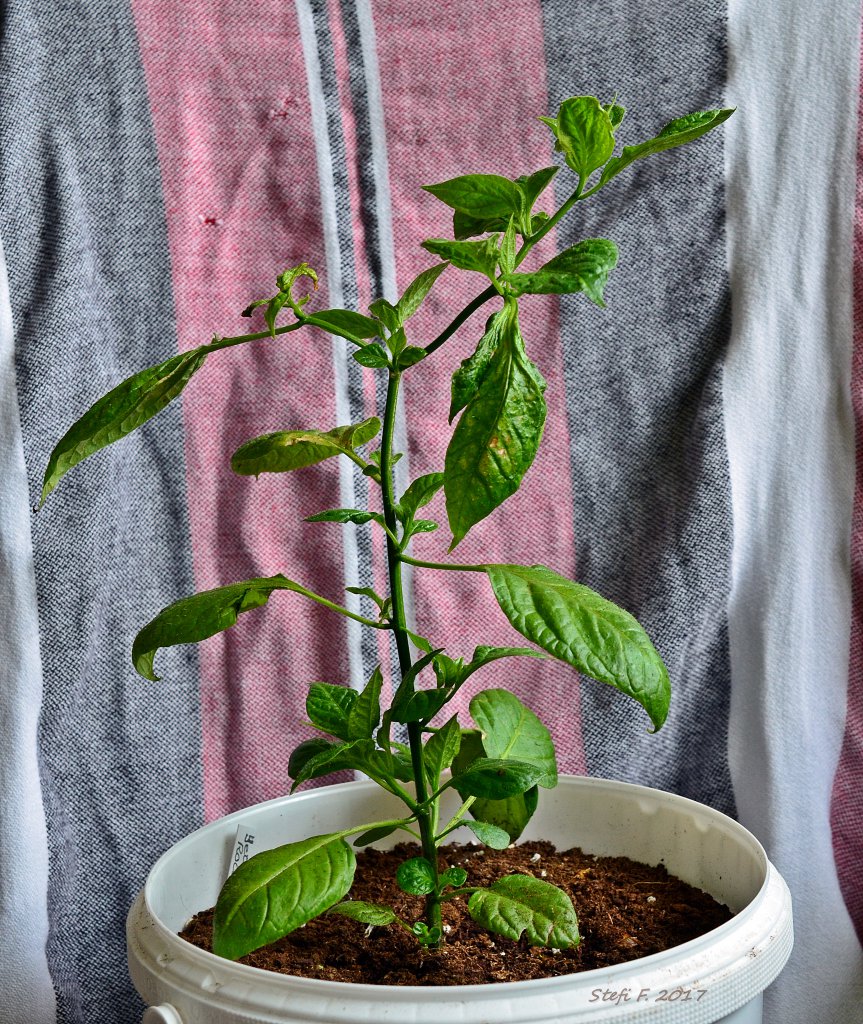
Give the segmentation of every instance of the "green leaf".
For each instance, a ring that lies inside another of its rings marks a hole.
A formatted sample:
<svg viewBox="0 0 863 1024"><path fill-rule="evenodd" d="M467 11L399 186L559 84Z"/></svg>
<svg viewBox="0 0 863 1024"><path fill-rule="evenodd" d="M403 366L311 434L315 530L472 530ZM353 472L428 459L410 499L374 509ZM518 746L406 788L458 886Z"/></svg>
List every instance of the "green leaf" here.
<svg viewBox="0 0 863 1024"><path fill-rule="evenodd" d="M433 718L449 699L449 694L443 690L419 690L415 692L406 700L401 700L397 707L391 708L392 720L399 723L426 722Z"/></svg>
<svg viewBox="0 0 863 1024"><path fill-rule="evenodd" d="M424 921L416 921L411 928L412 933L421 945L428 947L433 947L439 945L442 935L442 931L441 927L436 925L431 928L428 927Z"/></svg>
<svg viewBox="0 0 863 1024"><path fill-rule="evenodd" d="M397 915L391 907L380 904L374 904L358 900L351 900L333 905L328 912L347 917L369 926L386 926L397 919Z"/></svg>
<svg viewBox="0 0 863 1024"><path fill-rule="evenodd" d="M423 748L423 760L431 788L436 789L442 772L451 765L459 750L461 739L461 731L455 714L439 729L433 733Z"/></svg>
<svg viewBox="0 0 863 1024"><path fill-rule="evenodd" d="M293 778L292 793L305 782L315 778L319 778L343 770L365 770L370 756L373 750L373 743L368 739L360 738L344 743L330 744L327 749L323 749L305 762L300 770Z"/></svg>
<svg viewBox="0 0 863 1024"><path fill-rule="evenodd" d="M291 294L294 283L302 277L307 277L312 281L315 292L318 286L318 279L316 271L309 265L304 262L296 266L288 269L277 277L277 284L280 290L285 293ZM296 303L300 305L309 299L311 295L307 295Z"/></svg>
<svg viewBox="0 0 863 1024"><path fill-rule="evenodd" d="M376 318L391 332L397 331L401 327L402 319L398 309L387 300L383 298L375 299L370 305L369 309Z"/></svg>
<svg viewBox="0 0 863 1024"><path fill-rule="evenodd" d="M381 523L383 519L382 514L356 509L331 509L306 517L304 521L313 523L322 522L350 523L360 525L373 521ZM350 592L363 593L366 591L356 589Z"/></svg>
<svg viewBox="0 0 863 1024"><path fill-rule="evenodd" d="M353 311L340 309L329 309L316 312L305 319L306 324L319 327L331 334L339 336L358 344L360 340L380 336L380 324L375 320Z"/></svg>
<svg viewBox="0 0 863 1024"><path fill-rule="evenodd" d="M138 633L133 643L132 658L136 671L145 678L155 681L160 679L153 673L153 662L156 653L160 648L201 641L227 629L235 624L240 613L265 605L274 589L306 593L302 586L279 574L272 577L253 579L221 587L182 599L166 607Z"/></svg>
<svg viewBox="0 0 863 1024"><path fill-rule="evenodd" d="M493 849L500 850L506 849L512 841L510 835L501 828L485 821L462 819L460 824L470 829L482 843Z"/></svg>
<svg viewBox="0 0 863 1024"><path fill-rule="evenodd" d="M494 800L498 800L523 793L536 784L543 775L543 770L534 764L513 759L498 759L485 757L475 760L462 772L453 779L454 784L460 794Z"/></svg>
<svg viewBox="0 0 863 1024"><path fill-rule="evenodd" d="M556 886L528 875L517 874L503 877L492 884L490 888L474 892L468 903L468 911L475 921L490 931L517 942L524 934L529 944L564 949L578 945L580 939L576 914L569 896Z"/></svg>
<svg viewBox="0 0 863 1024"><path fill-rule="evenodd" d="M439 524L435 521L424 519L420 519L413 522L411 528L411 534L420 533L426 533L433 532L439 528Z"/></svg>
<svg viewBox="0 0 863 1024"><path fill-rule="evenodd" d="M371 774L386 778L394 778L400 781L414 782L413 768L409 750L405 751L398 749L398 745L394 741L391 745L395 748L391 753L385 750L376 749L369 754L367 771Z"/></svg>
<svg viewBox="0 0 863 1024"><path fill-rule="evenodd" d="M396 881L400 888L405 892L412 895L427 895L435 890L435 877L434 870L429 861L422 857L416 857L408 860L399 865L396 874Z"/></svg>
<svg viewBox="0 0 863 1024"><path fill-rule="evenodd" d="M430 642L425 638L409 630L405 630L405 631L411 640L418 649L428 654L433 652Z"/></svg>
<svg viewBox="0 0 863 1024"><path fill-rule="evenodd" d="M443 473L430 473L419 477L410 484L401 497L398 502L403 518L400 517L402 522L413 517L416 512L430 503L438 491L443 487L444 479Z"/></svg>
<svg viewBox="0 0 863 1024"><path fill-rule="evenodd" d="M506 229L509 217L477 218L473 217L457 209L453 216L453 235L456 240L463 240L490 232L501 232Z"/></svg>
<svg viewBox="0 0 863 1024"><path fill-rule="evenodd" d="M352 353L353 359L362 366L370 368L383 368L389 366L389 356L383 347L378 344L367 344L358 350Z"/></svg>
<svg viewBox="0 0 863 1024"><path fill-rule="evenodd" d="M306 701L306 712L313 725L325 732L343 740L355 738L349 735L349 715L358 698L357 692L346 686L321 683L312 683ZM297 773L289 770L290 777L295 777Z"/></svg>
<svg viewBox="0 0 863 1024"><path fill-rule="evenodd" d="M371 738L380 723L380 697L383 680L379 665L373 672L368 682L349 711L347 723L349 740L367 738Z"/></svg>
<svg viewBox="0 0 863 1024"><path fill-rule="evenodd" d="M155 415L181 393L192 376L202 365L208 353L200 348L176 355L157 365L136 373L101 398L81 417L77 420L56 445L50 456L44 477L40 503L43 503L62 477L74 466L99 450L129 434Z"/></svg>
<svg viewBox="0 0 863 1024"><path fill-rule="evenodd" d="M378 434L381 424L377 418L373 417L354 425L340 426L326 433L314 430L274 432L251 440L240 446L231 458L231 469L240 475L258 475L263 472L285 472L310 466L363 445Z"/></svg>
<svg viewBox="0 0 863 1024"><path fill-rule="evenodd" d="M467 880L468 874L464 868L458 867L450 867L440 874L440 890L449 887L458 888L464 885Z"/></svg>
<svg viewBox="0 0 863 1024"><path fill-rule="evenodd" d="M542 192L546 189L559 170L559 166L555 165L537 171L530 175L519 177L516 182L520 189L522 197L522 213L529 215Z"/></svg>
<svg viewBox="0 0 863 1024"><path fill-rule="evenodd" d="M216 955L235 960L290 933L328 909L344 897L352 885L356 862L354 851L336 833L307 839L256 854L230 875L222 889L216 905L213 924L213 951Z"/></svg>
<svg viewBox="0 0 863 1024"><path fill-rule="evenodd" d="M359 836L354 840L354 846L361 847L374 843L387 837L397 830L399 826L393 825L387 825L370 829Z"/></svg>
<svg viewBox="0 0 863 1024"><path fill-rule="evenodd" d="M461 362L460 367L453 374L451 384L451 401L448 419L450 423L477 393L488 372L490 364L504 334L511 314L506 308L491 316L487 322L485 331L474 353L469 357Z"/></svg>
<svg viewBox="0 0 863 1024"><path fill-rule="evenodd" d="M538 787L534 785L522 794L516 794L505 799L476 799L469 810L474 818L503 830L510 837L510 841L515 842L520 837L538 806ZM479 758L486 757L481 735L473 730L463 730L460 751L453 764L453 774L456 776ZM468 794L460 791L456 780L456 788L464 800Z"/></svg>
<svg viewBox="0 0 863 1024"><path fill-rule="evenodd" d="M544 652L524 647L500 647L478 646L474 651L471 661L462 668L459 685L477 670L494 661L511 656L527 656L535 658L545 659L547 656Z"/></svg>
<svg viewBox="0 0 863 1024"><path fill-rule="evenodd" d="M734 108L713 110L690 114L672 121L665 126L656 137L637 145L624 147L621 155L608 161L600 178L599 187L601 187L634 162L650 155L683 145L700 137L727 120L734 112Z"/></svg>
<svg viewBox="0 0 863 1024"><path fill-rule="evenodd" d="M613 101L612 103L604 105L604 109L608 113L613 132L614 132L622 121L625 114L625 108Z"/></svg>
<svg viewBox="0 0 863 1024"><path fill-rule="evenodd" d="M504 274L514 271L516 256L516 222L515 217L511 217L501 240L501 244L499 258L500 267Z"/></svg>
<svg viewBox="0 0 863 1024"><path fill-rule="evenodd" d="M610 116L596 97L580 96L567 99L561 104L557 118L539 118L552 129L556 139L556 149L562 152L569 167L584 179L608 161L614 151L614 135Z"/></svg>
<svg viewBox="0 0 863 1024"><path fill-rule="evenodd" d="M416 313L427 296L438 278L446 268L447 263L436 265L422 272L410 283L398 302L396 306L400 321L402 324Z"/></svg>
<svg viewBox="0 0 863 1024"><path fill-rule="evenodd" d="M255 309L267 304L271 301L268 297L263 299L255 300L242 310L240 315L243 317L251 317L251 316Z"/></svg>
<svg viewBox="0 0 863 1024"><path fill-rule="evenodd" d="M387 600L377 593L373 588L367 587L346 587L345 590L349 593L368 597L376 604L381 613L383 613Z"/></svg>
<svg viewBox="0 0 863 1024"><path fill-rule="evenodd" d="M400 353L397 359L397 365L400 370L403 370L418 363L427 356L427 352L425 348L414 346L406 346Z"/></svg>
<svg viewBox="0 0 863 1024"><path fill-rule="evenodd" d="M557 785L557 768L554 745L548 730L538 717L512 693L504 689L489 689L479 692L470 702L470 713L483 735L483 746L488 757L502 759L511 758L531 764L544 772L535 782L547 789Z"/></svg>
<svg viewBox="0 0 863 1024"><path fill-rule="evenodd" d="M444 649L439 649L430 651L412 665L410 669L405 673L393 697L388 714L390 721L404 721L397 716L406 709L407 704L415 694L414 689L415 681L419 675Z"/></svg>
<svg viewBox="0 0 863 1024"><path fill-rule="evenodd" d="M545 382L526 354L515 311L502 326L500 341L476 393L469 401L456 427L447 450L444 470L447 513L453 536L451 551L470 530L517 490L525 473L534 460L545 424L546 406L543 394Z"/></svg>
<svg viewBox="0 0 863 1024"><path fill-rule="evenodd" d="M590 300L600 307L605 307L603 291L607 283L609 273L617 265L618 253L616 245L608 239L587 239L566 250L532 273L516 273L505 275L504 279L512 295L533 294L561 294L584 292Z"/></svg>
<svg viewBox="0 0 863 1024"><path fill-rule="evenodd" d="M271 337L275 340L275 325L278 314L286 303L290 302L290 295L286 292L280 292L270 299L265 312L265 321L270 332Z"/></svg>
<svg viewBox="0 0 863 1024"><path fill-rule="evenodd" d="M574 582L542 566L487 565L486 570L499 605L516 630L552 655L598 681L610 684L637 701L648 713L657 731L667 718L670 696L670 684L666 667L643 629L632 615L585 586Z"/></svg>
<svg viewBox="0 0 863 1024"><path fill-rule="evenodd" d="M494 278L498 257L498 236L496 234L480 241L452 241L444 239L430 239L421 243L422 247L428 251L451 263L459 269L479 272L490 278Z"/></svg>
<svg viewBox="0 0 863 1024"><path fill-rule="evenodd" d="M519 214L520 192L515 183L499 175L487 174L474 174L455 178L433 185L422 187L451 208L479 218L496 217L508 218L511 214Z"/></svg>
<svg viewBox="0 0 863 1024"><path fill-rule="evenodd" d="M301 743L296 747L290 756L288 766L288 774L292 778L297 776L311 759L326 750L330 749L333 745L330 741L320 738L312 738Z"/></svg>

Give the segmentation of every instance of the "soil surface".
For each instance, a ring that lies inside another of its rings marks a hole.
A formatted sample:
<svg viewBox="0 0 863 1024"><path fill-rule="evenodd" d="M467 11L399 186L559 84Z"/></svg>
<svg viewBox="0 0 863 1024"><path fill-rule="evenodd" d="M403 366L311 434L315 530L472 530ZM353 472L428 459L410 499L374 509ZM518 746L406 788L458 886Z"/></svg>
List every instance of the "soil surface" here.
<svg viewBox="0 0 863 1024"><path fill-rule="evenodd" d="M710 931L731 918L731 912L708 895L669 875L663 865L651 867L623 858L595 857L576 849L558 853L548 842L530 842L501 851L473 845L450 844L441 849L441 867L462 866L468 871L467 885L486 886L506 874L527 873L558 885L570 894L578 914L581 944L565 951L532 946L487 933L470 919L464 897L442 904L446 945L438 951L426 950L400 926L375 927L366 935L365 925L338 915L323 915L278 941L243 958L241 963L282 973L329 980L387 985L452 985L489 983L550 977L618 964L670 948ZM391 905L402 919L412 922L422 917L424 900L401 892L394 881L397 865L420 852L415 844L402 844L387 853L368 849L359 854L351 898ZM204 949L211 949L212 909L196 915L181 933L182 938Z"/></svg>

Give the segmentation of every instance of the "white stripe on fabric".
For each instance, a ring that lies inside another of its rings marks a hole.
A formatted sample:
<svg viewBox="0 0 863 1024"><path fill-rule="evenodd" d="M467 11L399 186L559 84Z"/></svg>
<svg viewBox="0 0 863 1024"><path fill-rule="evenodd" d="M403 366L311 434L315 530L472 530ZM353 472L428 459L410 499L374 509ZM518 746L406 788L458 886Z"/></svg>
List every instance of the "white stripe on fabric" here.
<svg viewBox="0 0 863 1024"><path fill-rule="evenodd" d="M38 764L38 727L43 685L28 489L17 394L12 317L4 252L0 239L0 459L0 568L5 596L0 605L0 811L2 842L0 846L0 918L5 924L0 936L0 1019L6 1024L55 1024L56 1001L46 956L47 936L48 844Z"/></svg>
<svg viewBox="0 0 863 1024"><path fill-rule="evenodd" d="M295 0L304 57L314 137L320 191L328 285L328 301L332 307L341 307L343 303L340 249L338 239L336 195L332 156L327 128L326 108L313 14L309 0ZM339 424L350 423L346 345L342 339L332 336L336 419ZM361 646L361 623L351 619L346 619L351 687L361 690L365 682ZM355 529L348 526L342 530L345 586L359 587L358 556ZM353 462L339 457L341 507L354 508L356 503L353 476ZM344 598L346 606L355 613L360 613L360 597L346 592Z"/></svg>
<svg viewBox="0 0 863 1024"><path fill-rule="evenodd" d="M793 892L797 941L792 961L767 995L765 1021L774 1024L850 1021L860 1012L862 954L840 894L832 852L829 813L833 779L842 740L847 687L851 598L849 540L855 470L854 433L850 401L852 334L852 227L857 109L859 4L825 4L813 18L811 6L795 0L729 0L729 102L739 109L727 124L728 250L734 323L725 373L725 417L735 523L729 616L732 681L729 758L740 818L762 841Z"/></svg>
<svg viewBox="0 0 863 1024"><path fill-rule="evenodd" d="M375 191L376 219L378 227L378 239L384 297L394 303L398 297L390 188L384 111L374 23L370 0L356 0L356 13L359 30L368 105L370 135ZM409 484L409 457L407 427L403 398L400 394L396 412L394 443L403 456L394 466L394 482L398 494L402 494ZM403 563L402 568L405 614L409 628L416 630L415 602L413 568Z"/></svg>

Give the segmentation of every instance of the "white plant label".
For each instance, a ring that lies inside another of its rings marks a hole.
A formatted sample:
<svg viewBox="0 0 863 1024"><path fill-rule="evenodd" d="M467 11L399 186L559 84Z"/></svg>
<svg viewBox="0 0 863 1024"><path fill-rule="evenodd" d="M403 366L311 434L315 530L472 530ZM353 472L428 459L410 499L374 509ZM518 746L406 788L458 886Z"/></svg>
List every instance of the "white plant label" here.
<svg viewBox="0 0 863 1024"><path fill-rule="evenodd" d="M227 875L230 876L237 868L248 860L254 853L255 834L251 829L241 823L237 830L235 839L230 857Z"/></svg>

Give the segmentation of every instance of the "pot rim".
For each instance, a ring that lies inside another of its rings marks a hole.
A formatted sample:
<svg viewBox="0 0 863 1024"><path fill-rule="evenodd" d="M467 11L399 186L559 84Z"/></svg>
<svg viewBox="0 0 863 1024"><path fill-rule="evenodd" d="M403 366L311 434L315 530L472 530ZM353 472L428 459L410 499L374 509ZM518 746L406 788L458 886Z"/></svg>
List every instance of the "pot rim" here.
<svg viewBox="0 0 863 1024"><path fill-rule="evenodd" d="M370 780L349 781L276 798L233 812L197 829L166 850L152 866L140 897L152 924L166 943L205 968L217 962L221 971L237 972L236 979L259 984L265 977L268 985L286 986L337 998L348 990L360 997L380 1000L382 991L391 999L414 1001L424 993L427 999L430 992L446 992L448 996L470 1000L504 995L516 989L527 994L535 990L553 991L573 984L573 978L586 985L593 979L639 973L661 967L666 961L684 959L706 943L717 942L738 929L757 911L758 905L770 888L784 884L757 838L736 820L702 803L665 791L626 782L561 773L558 784L614 790L626 790L645 799L659 800L712 817L721 819L754 854L763 871L763 879L758 891L749 902L728 921L700 936L665 950L615 965L551 977L514 981L445 986L401 985L380 985L312 978L269 971L220 957L184 940L161 920L154 911L152 897L168 859L196 841L201 832L241 823L251 810L260 811L289 802L293 805L313 798L320 799L323 792L342 792L349 787L380 788ZM138 905L137 900L130 913L130 921Z"/></svg>

